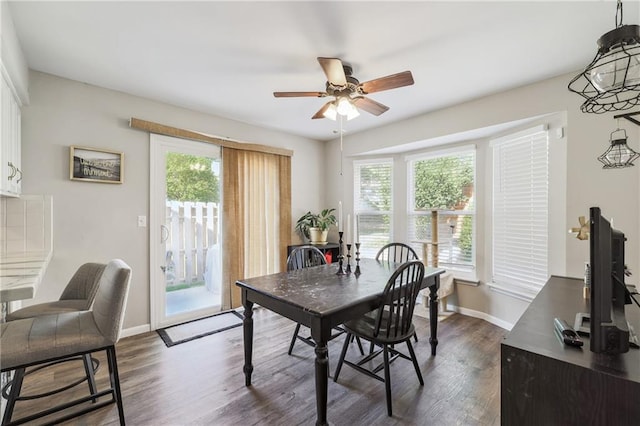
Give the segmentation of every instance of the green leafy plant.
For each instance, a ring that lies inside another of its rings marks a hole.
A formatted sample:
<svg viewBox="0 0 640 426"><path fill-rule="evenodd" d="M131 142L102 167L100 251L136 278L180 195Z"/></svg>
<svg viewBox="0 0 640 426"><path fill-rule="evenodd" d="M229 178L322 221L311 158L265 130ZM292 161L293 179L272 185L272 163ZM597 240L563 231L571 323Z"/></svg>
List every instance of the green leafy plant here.
<svg viewBox="0 0 640 426"><path fill-rule="evenodd" d="M217 177L212 171L212 159L205 157L176 153L168 153L166 161L166 171L167 199L174 201L209 202L219 202L220 196L219 185L219 181Z"/></svg>
<svg viewBox="0 0 640 426"><path fill-rule="evenodd" d="M469 216L464 216L462 223L462 227L460 235L459 246L466 259L467 258L470 258L472 254L473 238L472 231L473 233L472 222L472 218Z"/></svg>
<svg viewBox="0 0 640 426"><path fill-rule="evenodd" d="M417 162L415 168L415 210L441 209L454 210L461 209L468 201L473 188L474 175L472 163L470 159L454 157L441 157Z"/></svg>
<svg viewBox="0 0 640 426"><path fill-rule="evenodd" d="M332 208L323 210L318 214L312 213L309 211L298 219L295 226L295 230L303 237L310 238L309 229L312 228L318 228L323 231L328 230L331 225L337 224L337 219L333 213L336 209Z"/></svg>

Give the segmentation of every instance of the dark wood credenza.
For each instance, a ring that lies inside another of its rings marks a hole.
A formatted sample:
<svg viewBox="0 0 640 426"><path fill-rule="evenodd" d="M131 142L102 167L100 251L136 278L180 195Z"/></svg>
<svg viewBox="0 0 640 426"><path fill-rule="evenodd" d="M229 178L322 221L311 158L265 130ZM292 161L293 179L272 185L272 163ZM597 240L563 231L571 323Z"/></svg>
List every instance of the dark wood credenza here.
<svg viewBox="0 0 640 426"><path fill-rule="evenodd" d="M564 345L554 332L553 318L558 317L573 325L576 313L589 311L588 301L582 298L582 280L552 276L501 344L501 425L640 425L640 349L631 348L627 353L614 356L594 353L589 350L589 337L583 337L584 345L581 349ZM637 333L640 329L640 308L635 305L626 305L626 317Z"/></svg>

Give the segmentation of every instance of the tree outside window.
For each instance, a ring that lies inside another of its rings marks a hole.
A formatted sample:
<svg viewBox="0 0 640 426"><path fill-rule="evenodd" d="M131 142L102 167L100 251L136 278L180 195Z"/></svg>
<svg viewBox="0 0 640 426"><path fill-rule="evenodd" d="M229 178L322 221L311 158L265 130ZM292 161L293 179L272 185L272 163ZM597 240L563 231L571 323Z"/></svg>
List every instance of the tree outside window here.
<svg viewBox="0 0 640 426"><path fill-rule="evenodd" d="M475 153L469 149L452 154L420 158L409 163L412 176L410 191L412 209L409 213L409 237L410 241L423 240L431 240L431 210L438 210L438 220L439 264L448 265L459 265L464 268L473 267L474 250L473 231L475 210L474 201Z"/></svg>
<svg viewBox="0 0 640 426"><path fill-rule="evenodd" d="M218 178L214 172L214 168L220 163L211 158L179 153L168 153L166 160L166 173L167 199L171 201L196 202L211 202L218 203L220 198L219 186L219 182Z"/></svg>

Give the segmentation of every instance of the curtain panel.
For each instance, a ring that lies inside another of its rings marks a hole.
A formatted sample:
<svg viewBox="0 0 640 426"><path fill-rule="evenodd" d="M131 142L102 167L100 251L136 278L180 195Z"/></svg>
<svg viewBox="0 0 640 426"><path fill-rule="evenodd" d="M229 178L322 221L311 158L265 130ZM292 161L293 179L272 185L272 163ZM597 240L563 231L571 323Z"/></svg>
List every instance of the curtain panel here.
<svg viewBox="0 0 640 426"><path fill-rule="evenodd" d="M234 283L240 279L275 273L283 270L286 262L286 247L290 244L291 234L291 162L289 156L222 147L223 169L223 296L223 309L235 308L241 305L241 291Z"/></svg>

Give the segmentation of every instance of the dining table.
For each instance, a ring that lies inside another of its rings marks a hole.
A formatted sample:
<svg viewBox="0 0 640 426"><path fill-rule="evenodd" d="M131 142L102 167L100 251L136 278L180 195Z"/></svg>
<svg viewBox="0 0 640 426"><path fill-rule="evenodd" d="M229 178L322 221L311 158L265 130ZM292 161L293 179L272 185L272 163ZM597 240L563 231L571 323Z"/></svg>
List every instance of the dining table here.
<svg viewBox="0 0 640 426"><path fill-rule="evenodd" d="M239 280L235 283L241 290L244 313L243 326L244 348L244 364L245 386L251 386L253 347L253 309L254 303L310 328L312 337L315 343L315 380L317 419L316 425L327 425L328 361L328 344L334 327L362 316L380 306L384 289L390 277L400 264L396 263L381 262L371 259L360 259L358 272L346 273L342 265L335 263ZM432 356L436 356L437 338L437 321L438 299L437 292L444 269L430 267L426 267L422 288L429 288L430 343Z"/></svg>

